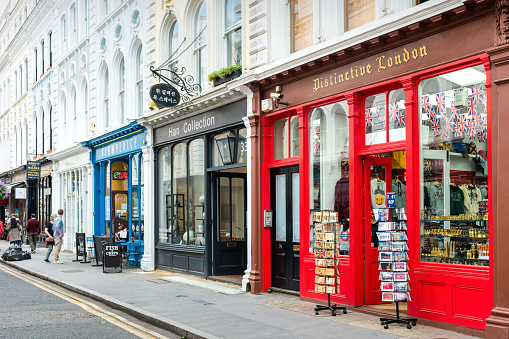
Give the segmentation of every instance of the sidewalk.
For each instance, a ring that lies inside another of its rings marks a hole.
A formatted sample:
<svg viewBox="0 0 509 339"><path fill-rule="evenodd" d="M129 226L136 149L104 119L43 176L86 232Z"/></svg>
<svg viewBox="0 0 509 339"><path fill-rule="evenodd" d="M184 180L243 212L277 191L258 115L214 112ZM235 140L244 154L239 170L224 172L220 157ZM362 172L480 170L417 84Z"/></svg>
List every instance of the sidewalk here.
<svg viewBox="0 0 509 339"><path fill-rule="evenodd" d="M352 311L345 315L340 312L334 317L327 312L323 312L318 316L314 315L314 304L302 301L293 296L267 293L256 295L241 292L240 286L214 282L199 278L164 271L144 272L139 269L129 269L117 274L102 274L102 268L71 261L76 257L70 252L62 252L60 257L64 264L60 265L43 263L46 248L38 248L32 259L18 262L2 262L36 276L51 281L78 293L88 296L150 323L163 327L181 335L186 333L188 338L320 338L474 338L469 336L418 324L409 331L404 325L391 325L386 331L380 324L378 317ZM7 241L0 241L1 254L8 246Z"/></svg>

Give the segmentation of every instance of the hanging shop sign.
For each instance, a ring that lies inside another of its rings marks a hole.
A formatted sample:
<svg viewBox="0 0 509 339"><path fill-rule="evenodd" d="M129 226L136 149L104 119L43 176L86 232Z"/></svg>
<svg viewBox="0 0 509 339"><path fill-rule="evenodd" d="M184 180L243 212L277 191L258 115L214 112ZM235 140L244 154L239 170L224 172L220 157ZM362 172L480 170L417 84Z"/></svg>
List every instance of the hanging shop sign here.
<svg viewBox="0 0 509 339"><path fill-rule="evenodd" d="M112 179L115 180L127 180L128 178L128 172L126 171L113 171L112 175Z"/></svg>
<svg viewBox="0 0 509 339"><path fill-rule="evenodd" d="M180 94L177 89L170 85L165 83L160 83L152 86L149 92L151 100L158 106L167 107L177 106L180 102Z"/></svg>
<svg viewBox="0 0 509 339"><path fill-rule="evenodd" d="M154 140L155 144L159 144L175 140L205 133L214 130L237 124L242 121L241 119L246 116L246 100L241 100L236 102L217 108L201 114L196 115L190 118L183 120L155 129L154 134Z"/></svg>
<svg viewBox="0 0 509 339"><path fill-rule="evenodd" d="M26 169L26 176L27 180L34 179L38 180L39 178L40 180L41 169L40 162L34 161L27 161Z"/></svg>
<svg viewBox="0 0 509 339"><path fill-rule="evenodd" d="M163 107L169 107L177 105L182 99L182 102L187 102L191 100L191 98L200 94L202 90L201 85L197 83L194 83L194 79L192 75L186 73L186 67L172 69L168 68L156 68L152 65L150 68L153 76L160 79L164 83L158 84L162 87L155 87L159 85L153 86L150 91L150 97L156 104L160 105L158 101L162 98L164 103L160 103ZM165 96L158 96L163 92L157 93L157 102L152 94L152 89L156 90L155 91L164 89L167 91L169 87L171 95L176 92L175 97L169 96L176 99L176 94L180 95L175 104L168 104L167 100L165 100ZM163 75L165 74L170 76Z"/></svg>

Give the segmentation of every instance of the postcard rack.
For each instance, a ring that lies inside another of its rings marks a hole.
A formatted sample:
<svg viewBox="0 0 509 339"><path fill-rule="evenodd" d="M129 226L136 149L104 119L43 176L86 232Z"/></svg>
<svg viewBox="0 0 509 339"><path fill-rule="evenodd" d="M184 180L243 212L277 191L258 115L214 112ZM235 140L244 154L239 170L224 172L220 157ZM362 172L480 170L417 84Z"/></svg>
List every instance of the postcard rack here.
<svg viewBox="0 0 509 339"><path fill-rule="evenodd" d="M315 269L315 293L328 293L328 301L327 305L316 305L314 314L318 315L320 310L331 310L332 316L336 316L336 310L342 310L345 315L347 312L346 307L337 306L336 304L331 305L331 294L339 293L340 285L340 280L338 272L339 260L339 224L337 221L337 212L327 210L313 211L314 239Z"/></svg>
<svg viewBox="0 0 509 339"><path fill-rule="evenodd" d="M378 248L379 254L380 287L383 302L396 302L396 318L380 318L381 325L387 330L389 324L396 323L401 323L406 324L408 329L416 326L417 318L400 318L399 303L411 300L408 267L408 254L407 237L406 233L407 227L406 214L403 208L395 209L394 213L388 209L377 209L373 210L375 219L378 223L378 230L377 234L379 242Z"/></svg>

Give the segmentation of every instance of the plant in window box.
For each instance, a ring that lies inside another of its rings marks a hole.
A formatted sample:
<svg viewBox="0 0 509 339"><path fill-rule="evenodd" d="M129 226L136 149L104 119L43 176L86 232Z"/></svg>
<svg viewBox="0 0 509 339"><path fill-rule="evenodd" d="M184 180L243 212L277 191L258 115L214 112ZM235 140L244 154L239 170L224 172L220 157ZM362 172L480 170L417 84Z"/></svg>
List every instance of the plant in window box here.
<svg viewBox="0 0 509 339"><path fill-rule="evenodd" d="M7 187L4 182L0 182L0 200L3 200L8 198L8 192Z"/></svg>
<svg viewBox="0 0 509 339"><path fill-rule="evenodd" d="M229 66L221 69L217 71L213 72L208 75L208 81L213 82L213 86L217 86L238 77L242 74L242 65L231 65Z"/></svg>

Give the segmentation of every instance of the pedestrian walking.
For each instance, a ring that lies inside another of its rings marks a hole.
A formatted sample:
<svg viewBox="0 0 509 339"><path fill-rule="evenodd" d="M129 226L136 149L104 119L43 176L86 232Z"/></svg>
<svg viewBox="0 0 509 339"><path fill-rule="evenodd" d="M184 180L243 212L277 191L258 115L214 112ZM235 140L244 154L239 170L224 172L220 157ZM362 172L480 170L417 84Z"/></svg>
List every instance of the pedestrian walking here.
<svg viewBox="0 0 509 339"><path fill-rule="evenodd" d="M35 214L36 213L31 213L31 218L27 223L26 231L31 249L31 252L35 254L36 250L37 239L40 234L41 230L40 222L36 219Z"/></svg>
<svg viewBox="0 0 509 339"><path fill-rule="evenodd" d="M58 215L55 219L53 224L54 236L54 240L55 244L54 247L55 251L54 256L54 264L63 264L63 262L59 260L59 254L61 249L64 233L62 215L63 217L63 209L59 209L58 211Z"/></svg>
<svg viewBox="0 0 509 339"><path fill-rule="evenodd" d="M52 214L50 217L50 221L45 225L45 230L44 230L48 238L47 237L46 243L48 248L44 261L45 262L49 263L49 257L53 249L55 243L54 238L54 232L53 227L54 219L56 218L56 214Z"/></svg>
<svg viewBox="0 0 509 339"><path fill-rule="evenodd" d="M21 223L18 218L16 218L15 214L12 214L10 219L8 220L6 229L9 233L9 240L11 244L17 244L21 248L22 244L21 235L22 227Z"/></svg>

